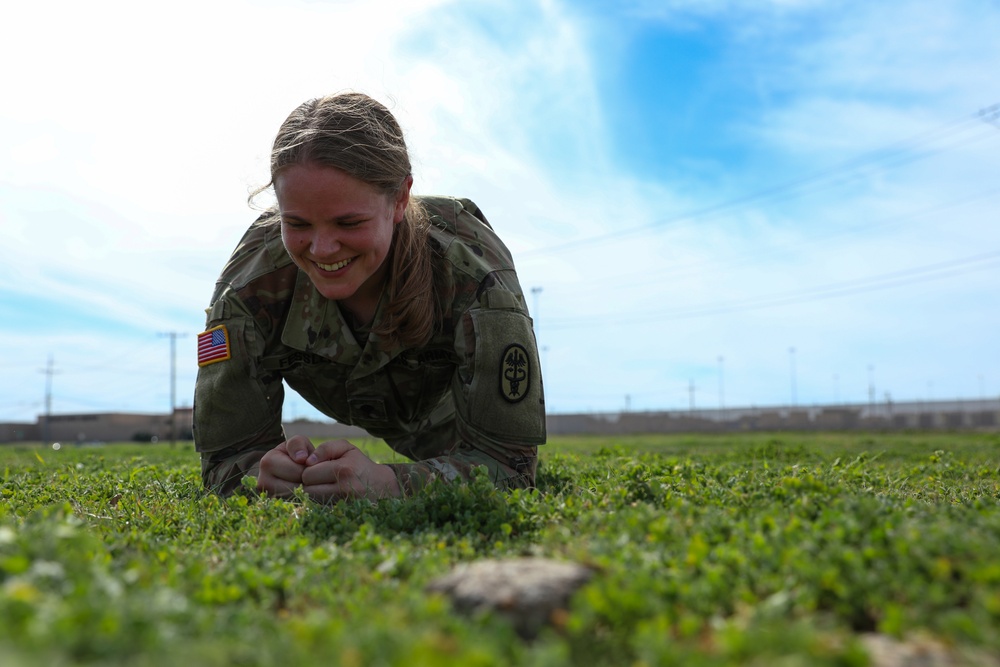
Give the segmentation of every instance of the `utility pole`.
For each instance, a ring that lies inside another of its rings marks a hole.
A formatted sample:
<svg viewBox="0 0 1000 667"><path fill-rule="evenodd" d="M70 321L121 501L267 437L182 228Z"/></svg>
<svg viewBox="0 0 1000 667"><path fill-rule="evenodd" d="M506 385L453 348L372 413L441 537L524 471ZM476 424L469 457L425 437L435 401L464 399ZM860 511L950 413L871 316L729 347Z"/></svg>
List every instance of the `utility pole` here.
<svg viewBox="0 0 1000 667"><path fill-rule="evenodd" d="M693 379L689 381L689 408L692 413L695 411L695 385Z"/></svg>
<svg viewBox="0 0 1000 667"><path fill-rule="evenodd" d="M54 363L52 355L50 353L46 368L39 371L46 375L45 404L45 409L42 438L44 446L51 444L51 431L50 427L52 399L52 376L57 373L54 369Z"/></svg>
<svg viewBox="0 0 1000 667"><path fill-rule="evenodd" d="M171 446L176 446L176 344L176 339L186 337L186 334L175 332L159 333L159 337L170 337L171 363L170 386L170 424Z"/></svg>

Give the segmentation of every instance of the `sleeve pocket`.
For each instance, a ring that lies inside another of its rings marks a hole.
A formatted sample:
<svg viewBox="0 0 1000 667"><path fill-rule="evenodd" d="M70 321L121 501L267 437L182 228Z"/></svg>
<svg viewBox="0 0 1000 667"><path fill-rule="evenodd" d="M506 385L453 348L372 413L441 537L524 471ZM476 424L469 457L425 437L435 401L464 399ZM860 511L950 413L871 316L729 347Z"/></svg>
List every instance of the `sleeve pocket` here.
<svg viewBox="0 0 1000 667"><path fill-rule="evenodd" d="M475 332L475 349L471 363L473 369L471 382L465 393L466 424L489 436L508 442L520 444L539 444L545 442L545 421L543 387L534 337L529 318L519 311L507 310L478 309L470 312Z"/></svg>

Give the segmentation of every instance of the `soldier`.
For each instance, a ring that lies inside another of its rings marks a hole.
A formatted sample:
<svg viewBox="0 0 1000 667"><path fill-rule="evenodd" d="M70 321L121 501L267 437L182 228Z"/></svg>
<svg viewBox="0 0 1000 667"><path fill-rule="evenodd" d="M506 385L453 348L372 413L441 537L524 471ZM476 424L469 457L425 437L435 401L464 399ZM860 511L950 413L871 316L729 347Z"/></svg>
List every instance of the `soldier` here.
<svg viewBox="0 0 1000 667"><path fill-rule="evenodd" d="M534 485L537 446L546 440L543 389L532 325L510 254L476 205L467 199L411 196L412 173L402 131L389 110L366 95L349 93L309 101L296 108L280 127L270 156L271 181L250 197L272 187L278 202L247 230L219 278L207 314L207 330L198 336L199 367L194 404L194 433L205 485L225 495L234 492L244 476L255 476L258 489L284 498L300 487L319 502L358 497L374 499L411 494L436 478L449 482L467 479L474 468L484 466L499 489ZM362 427L413 462L377 464L345 439L315 445L301 435L285 439L281 424L283 381L318 409L339 422Z"/></svg>

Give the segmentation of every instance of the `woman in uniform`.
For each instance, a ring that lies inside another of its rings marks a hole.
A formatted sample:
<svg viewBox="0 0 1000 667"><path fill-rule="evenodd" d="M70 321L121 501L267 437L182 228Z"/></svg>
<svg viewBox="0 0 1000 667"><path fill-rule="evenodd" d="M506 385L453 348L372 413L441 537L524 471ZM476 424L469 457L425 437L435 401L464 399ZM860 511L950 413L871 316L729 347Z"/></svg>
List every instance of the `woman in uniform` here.
<svg viewBox="0 0 1000 667"><path fill-rule="evenodd" d="M296 108L280 127L270 157L270 182L250 198L272 186L278 203L250 226L219 277L207 314L207 330L198 336L199 368L194 401L194 433L206 486L226 495L241 485L244 476L255 476L258 489L278 497L291 496L299 486L318 502L360 497L378 499L411 494L435 479L451 482L466 480L475 468L483 467L499 489L533 486L538 445L546 441L542 381L532 326L510 254L476 205L467 199L412 196L413 177L402 131L389 110L366 95L351 93L311 100ZM341 423L360 426L412 462L377 464L345 439L315 445L301 435L285 439L281 423L284 382L323 413Z"/></svg>

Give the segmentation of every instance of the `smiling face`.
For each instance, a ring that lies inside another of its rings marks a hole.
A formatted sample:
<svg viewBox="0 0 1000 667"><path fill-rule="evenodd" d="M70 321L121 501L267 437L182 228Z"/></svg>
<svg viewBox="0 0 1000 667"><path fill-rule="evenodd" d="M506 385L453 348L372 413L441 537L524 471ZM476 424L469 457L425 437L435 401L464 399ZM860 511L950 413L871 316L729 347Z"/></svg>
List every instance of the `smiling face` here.
<svg viewBox="0 0 1000 667"><path fill-rule="evenodd" d="M388 271L387 262L395 226L403 221L412 180L408 178L397 196L388 195L336 168L310 164L296 164L283 169L273 181L281 218L282 241L292 260L309 278L318 291L326 298L337 301L361 321L367 323L372 321Z"/></svg>

